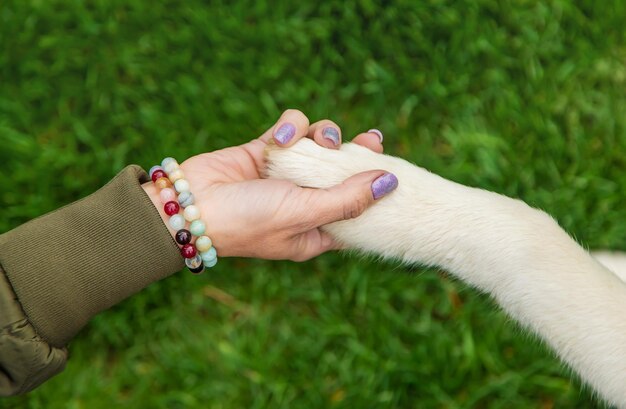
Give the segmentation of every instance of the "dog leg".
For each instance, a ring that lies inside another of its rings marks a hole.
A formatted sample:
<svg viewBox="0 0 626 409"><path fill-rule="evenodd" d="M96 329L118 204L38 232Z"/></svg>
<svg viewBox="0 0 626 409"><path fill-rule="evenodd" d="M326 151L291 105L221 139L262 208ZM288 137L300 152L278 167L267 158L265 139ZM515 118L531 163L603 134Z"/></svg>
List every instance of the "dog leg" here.
<svg viewBox="0 0 626 409"><path fill-rule="evenodd" d="M341 182L357 172L374 169L383 169L394 173L399 179L398 189L374 205L357 218L327 225L324 229L348 247L409 263L417 263L442 267L469 284L489 293L508 314L539 335L569 365L604 398L612 404L626 407L626 284L601 265L564 232L550 216L519 201L501 195L451 182L401 159L376 153L355 144L343 144L340 150L327 150L304 138L288 150L269 145L266 151L268 177L287 179L301 186L317 188L327 188Z"/></svg>

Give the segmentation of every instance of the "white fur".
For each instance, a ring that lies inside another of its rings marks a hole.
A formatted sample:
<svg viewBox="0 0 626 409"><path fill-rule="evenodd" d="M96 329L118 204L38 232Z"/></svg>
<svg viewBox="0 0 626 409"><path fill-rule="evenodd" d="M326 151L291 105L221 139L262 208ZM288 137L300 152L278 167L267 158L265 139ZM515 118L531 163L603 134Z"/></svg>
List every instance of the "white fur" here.
<svg viewBox="0 0 626 409"><path fill-rule="evenodd" d="M355 144L345 144L337 151L322 148L306 138L288 149L267 147L268 177L291 180L300 186L326 188L337 184L358 172L374 169L383 169L394 173L399 179L398 189L368 209L358 218L327 225L324 229L349 247L404 261L442 267L469 284L491 294L500 306L523 325L538 334L570 366L608 402L626 408L626 284L600 264L564 232L550 216L517 200L483 190L468 187L449 181L401 159L376 153ZM615 266L626 276L626 260ZM602 254L599 259L611 265L610 259Z"/></svg>

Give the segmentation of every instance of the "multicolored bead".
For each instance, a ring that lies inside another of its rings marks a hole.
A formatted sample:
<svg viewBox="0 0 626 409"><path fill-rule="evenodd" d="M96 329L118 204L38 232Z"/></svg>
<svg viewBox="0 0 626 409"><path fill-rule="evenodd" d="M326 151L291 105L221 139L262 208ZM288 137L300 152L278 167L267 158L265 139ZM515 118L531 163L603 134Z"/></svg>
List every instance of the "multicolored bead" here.
<svg viewBox="0 0 626 409"><path fill-rule="evenodd" d="M200 218L200 209L194 205L196 199L190 190L190 185L178 163L174 158L169 157L162 160L161 165L154 166L149 170L149 175L156 187L160 189L159 196L161 201L164 205L164 212L170 216L168 223L169 227L176 231L175 238L176 242L182 246L180 250L186 265L193 274L200 274L206 267L210 268L216 265L218 260L216 250L212 245L212 240L205 235L206 225ZM198 236L194 246L191 242L194 236ZM184 228L188 221L190 224L188 230ZM184 214L179 214L182 206Z"/></svg>

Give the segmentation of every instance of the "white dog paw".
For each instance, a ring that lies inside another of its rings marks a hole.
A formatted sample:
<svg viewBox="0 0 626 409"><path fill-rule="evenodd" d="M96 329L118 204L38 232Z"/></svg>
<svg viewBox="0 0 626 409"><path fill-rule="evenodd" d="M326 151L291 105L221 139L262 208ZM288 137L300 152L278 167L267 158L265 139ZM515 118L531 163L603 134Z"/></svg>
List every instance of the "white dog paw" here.
<svg viewBox="0 0 626 409"><path fill-rule="evenodd" d="M371 151L359 145L348 143L343 144L339 150L334 150L322 147L309 139L302 139L290 148L283 148L270 143L265 151L267 165L266 176L270 178L290 180L300 186L318 188L328 188L342 182L354 174L364 171L378 169L388 157Z"/></svg>
<svg viewBox="0 0 626 409"><path fill-rule="evenodd" d="M322 227L349 248L370 252L387 257L404 257L423 235L419 232L426 232L424 218L430 214L424 207L421 200L430 189L426 186L433 184L433 178L441 178L398 158L376 153L360 145L348 143L342 145L339 151L325 148L308 139L302 139L290 148L284 148L270 144L266 149L266 176L275 179L286 179L302 187L321 188L329 188L342 182L357 173L376 169L391 172L399 179L399 186L394 192L378 201L356 219L341 221ZM415 257L410 257L411 261L415 261ZM417 232L413 226L418 226Z"/></svg>

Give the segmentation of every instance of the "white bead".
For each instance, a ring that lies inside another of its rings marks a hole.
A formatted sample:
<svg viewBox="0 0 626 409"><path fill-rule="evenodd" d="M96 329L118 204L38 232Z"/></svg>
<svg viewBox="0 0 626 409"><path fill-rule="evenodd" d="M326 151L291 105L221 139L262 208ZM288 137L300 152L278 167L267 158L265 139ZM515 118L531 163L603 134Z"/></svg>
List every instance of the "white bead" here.
<svg viewBox="0 0 626 409"><path fill-rule="evenodd" d="M171 157L167 157L163 159L160 166L164 168L167 164L172 162L177 163L176 159L175 159Z"/></svg>
<svg viewBox="0 0 626 409"><path fill-rule="evenodd" d="M190 205L185 208L183 213L184 215L185 220L191 222L200 218L200 212L197 206L193 205Z"/></svg>
<svg viewBox="0 0 626 409"><path fill-rule="evenodd" d="M185 224L185 220L183 216L179 214L174 214L176 215L171 216L169 220L169 224L171 228L177 231L184 228L186 223Z"/></svg>
<svg viewBox="0 0 626 409"><path fill-rule="evenodd" d="M173 158L169 157L162 160L161 166L165 172L169 174L172 171L178 168L179 166L178 162Z"/></svg>
<svg viewBox="0 0 626 409"><path fill-rule="evenodd" d="M198 237L195 243L196 248L198 252L204 252L208 250L212 247L212 243L211 239L207 236L201 236L199 237Z"/></svg>
<svg viewBox="0 0 626 409"><path fill-rule="evenodd" d="M185 179L180 179L174 182L174 184L175 190L179 193L190 190L190 186L188 181Z"/></svg>
<svg viewBox="0 0 626 409"><path fill-rule="evenodd" d="M169 163L162 169L168 174L169 174L179 169L179 165L176 163Z"/></svg>
<svg viewBox="0 0 626 409"><path fill-rule="evenodd" d="M178 168L171 172L167 172L168 176L168 177L172 183L174 183L179 180L184 178L184 174L182 170Z"/></svg>

